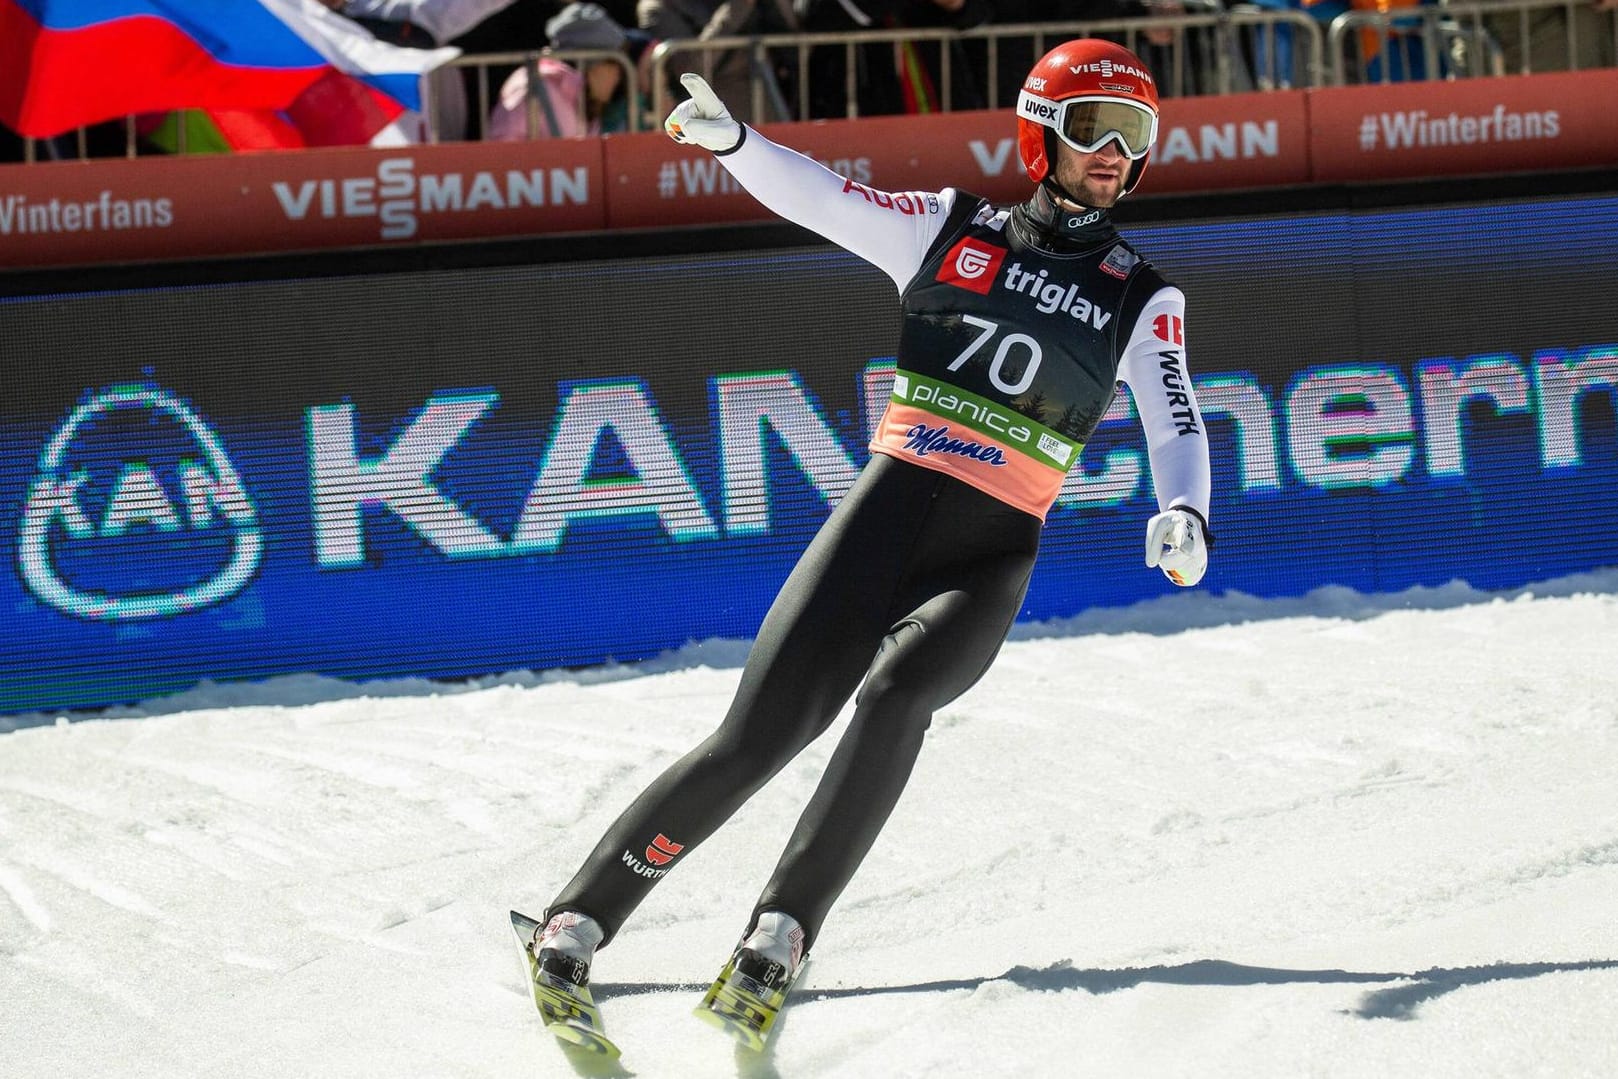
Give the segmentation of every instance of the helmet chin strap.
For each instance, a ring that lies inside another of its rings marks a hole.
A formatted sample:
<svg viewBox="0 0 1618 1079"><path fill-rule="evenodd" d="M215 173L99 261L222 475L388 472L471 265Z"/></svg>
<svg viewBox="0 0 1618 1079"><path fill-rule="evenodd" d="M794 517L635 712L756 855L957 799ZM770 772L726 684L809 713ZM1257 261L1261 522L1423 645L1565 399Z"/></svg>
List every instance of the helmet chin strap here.
<svg viewBox="0 0 1618 1079"><path fill-rule="evenodd" d="M1058 212L1076 210L1080 212L1088 212L1091 208L1080 199L1060 184L1053 172L1048 173L1040 185L1051 198Z"/></svg>
<svg viewBox="0 0 1618 1079"><path fill-rule="evenodd" d="M1075 199L1051 178L1047 177L1035 189L1031 197L1018 209L1024 223L1040 241L1040 247L1063 248L1073 245L1086 246L1112 235L1112 226L1105 210L1086 206Z"/></svg>
<svg viewBox="0 0 1618 1079"><path fill-rule="evenodd" d="M1073 232L1106 220L1107 208L1092 207L1075 197L1052 178L1048 176L1035 191L1034 196L1029 201L1030 212L1047 227L1059 232Z"/></svg>

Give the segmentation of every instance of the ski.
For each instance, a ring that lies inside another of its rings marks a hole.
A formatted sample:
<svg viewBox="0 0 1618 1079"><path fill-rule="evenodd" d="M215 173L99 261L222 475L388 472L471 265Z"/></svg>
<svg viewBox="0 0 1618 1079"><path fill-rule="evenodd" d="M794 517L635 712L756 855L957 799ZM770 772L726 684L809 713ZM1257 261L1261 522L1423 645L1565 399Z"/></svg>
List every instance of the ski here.
<svg viewBox="0 0 1618 1079"><path fill-rule="evenodd" d="M537 953L537 944L543 925L527 915L511 911L511 924L521 950L535 1002L546 1028L565 1044L614 1060L620 1057L620 1049L605 1034L601 1014L587 985L573 982L555 971L541 968Z"/></svg>
<svg viewBox="0 0 1618 1079"><path fill-rule="evenodd" d="M757 961L759 957L739 950L727 963L694 1012L702 1020L726 1032L742 1046L759 1052L763 1051L782 1010L788 994L800 978L807 963L806 957L791 978L772 988L768 970L755 966L747 960ZM738 960L752 971L738 968ZM779 969L779 965L763 961L767 966Z"/></svg>

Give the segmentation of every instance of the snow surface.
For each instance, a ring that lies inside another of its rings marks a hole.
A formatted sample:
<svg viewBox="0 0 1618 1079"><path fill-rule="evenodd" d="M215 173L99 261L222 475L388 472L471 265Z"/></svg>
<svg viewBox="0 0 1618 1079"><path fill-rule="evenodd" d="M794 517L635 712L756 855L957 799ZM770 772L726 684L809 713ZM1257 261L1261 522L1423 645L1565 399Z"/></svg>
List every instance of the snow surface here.
<svg viewBox="0 0 1618 1079"><path fill-rule="evenodd" d="M1492 596L1458 586L1374 598L1334 589L1287 602L1189 593L1053 625L1020 627L983 683L936 718L914 779L882 838L828 920L802 992L767 1056L751 1058L689 1015L702 986L719 970L847 716L662 883L595 967L598 989L627 1074L652 1077L1157 1076L1609 1076L1618 1074L1618 570ZM623 804L718 719L738 678L744 644L713 641L651 663L572 673L514 675L459 687L408 681L356 686L307 677L211 688L91 718L10 717L0 738L0 1077L514 1077L607 1074L567 1055L542 1029L520 977L506 910L541 911Z"/></svg>

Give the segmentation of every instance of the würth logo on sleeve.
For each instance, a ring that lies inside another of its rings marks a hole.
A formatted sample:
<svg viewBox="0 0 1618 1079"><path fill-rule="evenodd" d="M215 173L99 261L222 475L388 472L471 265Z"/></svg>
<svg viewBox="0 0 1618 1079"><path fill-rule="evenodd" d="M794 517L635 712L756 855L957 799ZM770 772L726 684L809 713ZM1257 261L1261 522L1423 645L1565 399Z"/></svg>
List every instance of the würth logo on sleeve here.
<svg viewBox="0 0 1618 1079"><path fill-rule="evenodd" d="M1154 318L1152 324L1154 336L1160 340L1176 345L1184 345L1183 328L1183 322L1182 317L1164 314Z"/></svg>
<svg viewBox="0 0 1618 1079"><path fill-rule="evenodd" d="M936 280L987 296L997 276L1008 250L967 236L958 242L947 254Z"/></svg>

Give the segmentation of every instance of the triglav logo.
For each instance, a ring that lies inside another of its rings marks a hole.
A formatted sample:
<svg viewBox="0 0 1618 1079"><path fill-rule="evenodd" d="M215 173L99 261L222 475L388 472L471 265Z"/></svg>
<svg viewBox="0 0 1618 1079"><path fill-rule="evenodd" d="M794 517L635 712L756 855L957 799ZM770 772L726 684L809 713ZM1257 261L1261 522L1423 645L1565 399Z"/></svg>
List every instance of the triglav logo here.
<svg viewBox="0 0 1618 1079"><path fill-rule="evenodd" d="M242 589L258 567L265 546L255 510L219 438L189 405L169 391L145 385L124 385L86 396L46 444L30 488L19 532L19 564L26 585L43 603L75 617L114 622L179 615L225 601Z"/></svg>

